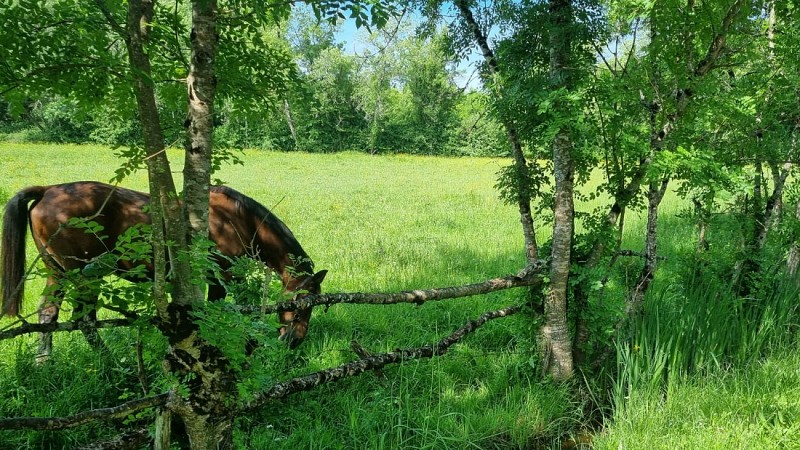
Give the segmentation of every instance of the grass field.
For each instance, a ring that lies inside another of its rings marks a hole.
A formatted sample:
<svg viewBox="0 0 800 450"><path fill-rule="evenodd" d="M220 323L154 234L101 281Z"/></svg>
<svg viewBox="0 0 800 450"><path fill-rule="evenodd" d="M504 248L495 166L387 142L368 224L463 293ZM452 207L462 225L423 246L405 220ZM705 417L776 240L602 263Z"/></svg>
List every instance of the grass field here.
<svg viewBox="0 0 800 450"><path fill-rule="evenodd" d="M494 188L496 172L510 161L478 158L450 159L429 157L250 152L244 155L245 166L226 166L217 176L272 209L293 231L319 269L330 270L322 290L375 292L444 286L475 282L517 271L524 264L520 226L515 208L501 203ZM570 396L568 388L540 380L533 353L531 318L519 315L490 323L442 357L390 367L383 378L370 373L291 397L237 421L236 444L242 449L360 448L559 448L569 435L587 426L583 405ZM614 419L595 439L596 448L788 448L786 442L797 442L800 402L796 387L800 377L797 358L778 354L747 366L675 378L661 390L635 392L610 415ZM0 416L61 415L113 404L142 395L134 364L135 330L112 330L100 332L115 353L111 359L92 355L81 334L61 334L55 338L55 356L48 366L33 365L35 337L0 341ZM415 307L404 305L386 307L343 305L315 311L306 343L282 359L278 380L332 366L355 358L348 346L353 338L375 353L433 342L485 311L520 302L522 292L509 291ZM0 144L0 200L5 201L23 186L89 179L107 181L121 162L106 147ZM0 448L70 448L118 433L121 423L86 426L68 433L0 433ZM663 231L660 244L669 258L694 247L693 227L678 216L682 203L671 193L662 206ZM160 360L158 340L150 337L153 347L145 350L152 390L159 390ZM676 282L680 260L676 257L664 263L654 290L660 293ZM43 281L28 283L25 311L34 311ZM123 185L145 191L145 173L136 173ZM640 250L643 236L626 234L624 248ZM639 230L644 217L629 213L629 230ZM621 265L621 277L639 270L633 261ZM540 227L538 239L545 240L550 230ZM182 157L178 150L170 155L176 164ZM747 389L752 384L766 386L756 391ZM609 290L611 296L621 296L619 288ZM749 446L751 436L759 446ZM172 166L179 177L180 165Z"/></svg>

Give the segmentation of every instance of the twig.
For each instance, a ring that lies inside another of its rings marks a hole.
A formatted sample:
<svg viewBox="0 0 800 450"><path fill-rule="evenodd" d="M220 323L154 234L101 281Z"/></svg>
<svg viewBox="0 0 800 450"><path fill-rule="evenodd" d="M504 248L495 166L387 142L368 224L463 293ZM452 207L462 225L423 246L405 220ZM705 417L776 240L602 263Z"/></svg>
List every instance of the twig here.
<svg viewBox="0 0 800 450"><path fill-rule="evenodd" d="M373 358L374 354L362 346L357 340L353 339L351 342L351 349L357 354L359 358L364 359ZM373 371L377 377L385 378L385 374L378 368L373 370Z"/></svg>
<svg viewBox="0 0 800 450"><path fill-rule="evenodd" d="M616 256L625 256L636 257L647 258L647 255L645 253L632 251L633 250L620 250L615 253ZM665 260L668 258L665 256L657 256L656 259L661 260Z"/></svg>

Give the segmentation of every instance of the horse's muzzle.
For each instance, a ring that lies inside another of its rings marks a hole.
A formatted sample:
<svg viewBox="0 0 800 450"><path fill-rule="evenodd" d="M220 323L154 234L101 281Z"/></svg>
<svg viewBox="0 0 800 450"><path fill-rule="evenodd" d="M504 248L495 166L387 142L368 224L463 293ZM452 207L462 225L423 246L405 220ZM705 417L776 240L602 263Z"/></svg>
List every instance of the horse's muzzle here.
<svg viewBox="0 0 800 450"><path fill-rule="evenodd" d="M280 327L279 332L279 340L284 342L288 345L290 349L294 349L298 347L302 342L306 336L299 336L296 331L294 324L291 324Z"/></svg>

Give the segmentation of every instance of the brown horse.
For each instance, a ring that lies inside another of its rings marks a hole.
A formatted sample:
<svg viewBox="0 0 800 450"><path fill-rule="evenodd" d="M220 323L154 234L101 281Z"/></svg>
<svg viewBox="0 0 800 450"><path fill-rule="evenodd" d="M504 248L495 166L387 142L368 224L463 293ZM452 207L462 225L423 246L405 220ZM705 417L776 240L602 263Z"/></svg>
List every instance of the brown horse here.
<svg viewBox="0 0 800 450"><path fill-rule="evenodd" d="M40 306L39 323L50 323L57 320L63 293L59 288L59 275L74 269L82 270L96 258L113 251L120 236L134 224L150 224L150 218L145 209L150 201L147 194L98 182L75 182L49 186L34 186L23 189L8 202L4 214L2 236L2 315L17 316L24 296L25 262L25 235L29 222L35 244L50 272ZM289 292L302 290L317 294L327 271L313 272L313 264L288 227L265 207L249 197L230 188L215 185L210 192L209 225L210 237L222 255L232 258L246 256L259 260L280 275L284 289ZM280 313L280 338L295 348L306 336L311 309ZM91 293L90 298L81 298L75 305L75 315L91 321L96 320L97 296ZM103 227L100 233L93 234L67 224L71 218L89 218ZM218 280L209 280L208 300L222 299L226 295L225 286ZM40 336L39 356L45 359L51 352L52 336L48 333ZM138 263L117 260L116 272L122 277ZM223 277L229 279L230 258L217 258ZM102 344L95 333L84 332L91 345ZM152 278L152 266L148 266L149 274Z"/></svg>

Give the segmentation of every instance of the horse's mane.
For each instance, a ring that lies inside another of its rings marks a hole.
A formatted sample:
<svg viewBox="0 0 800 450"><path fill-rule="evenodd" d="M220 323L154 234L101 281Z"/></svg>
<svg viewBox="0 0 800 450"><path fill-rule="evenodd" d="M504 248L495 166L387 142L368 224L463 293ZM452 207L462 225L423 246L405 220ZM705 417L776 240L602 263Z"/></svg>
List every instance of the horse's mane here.
<svg viewBox="0 0 800 450"><path fill-rule="evenodd" d="M289 228L273 213L260 203L244 194L226 186L216 185L209 187L211 191L224 195L234 201L237 207L256 217L259 222L267 227L273 232L286 244L288 253L299 259L296 263L296 269L310 273L313 273L313 263L308 256Z"/></svg>

